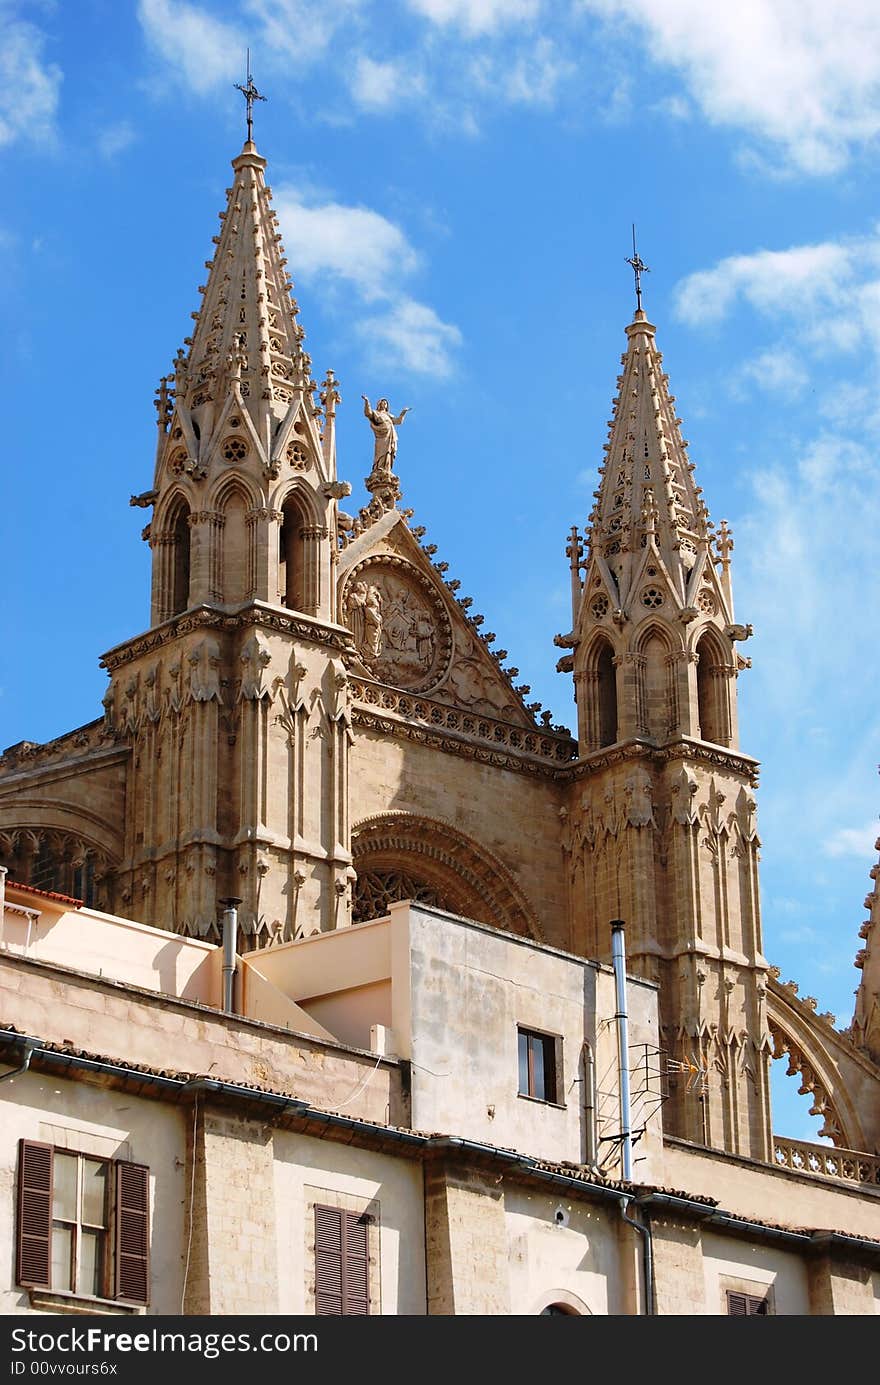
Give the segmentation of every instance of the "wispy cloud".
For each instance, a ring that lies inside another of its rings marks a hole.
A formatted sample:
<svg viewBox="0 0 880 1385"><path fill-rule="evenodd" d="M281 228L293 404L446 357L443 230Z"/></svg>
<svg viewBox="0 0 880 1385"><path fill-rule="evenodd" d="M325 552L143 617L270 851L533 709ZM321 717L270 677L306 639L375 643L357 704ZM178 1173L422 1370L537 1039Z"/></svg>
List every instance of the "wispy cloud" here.
<svg viewBox="0 0 880 1385"><path fill-rule="evenodd" d="M370 345L371 353L381 358L389 355L403 362L413 371L443 379L451 373L453 353L462 343L462 334L456 326L443 322L431 307L406 297L391 304L385 313L367 318L360 323L359 332Z"/></svg>
<svg viewBox="0 0 880 1385"><path fill-rule="evenodd" d="M351 94L358 106L364 110L373 112L388 111L424 95L427 83L424 73L405 59L380 61L363 54L358 56L350 75L349 86Z"/></svg>
<svg viewBox="0 0 880 1385"><path fill-rule="evenodd" d="M331 40L365 8L363 0L336 0L331 4L316 4L314 0L244 0L243 11L257 22L261 50L275 58L294 58L299 66L309 64L324 55Z"/></svg>
<svg viewBox="0 0 880 1385"><path fill-rule="evenodd" d="M470 35L484 35L533 21L537 16L542 7L541 0L407 0L408 6L412 11L438 26L456 28Z"/></svg>
<svg viewBox="0 0 880 1385"><path fill-rule="evenodd" d="M17 5L7 3L0 6L0 145L10 144L19 139L40 143L50 142L55 137L55 124L62 81L62 70L56 63L46 60L47 37L36 25L22 18Z"/></svg>
<svg viewBox="0 0 880 1385"><path fill-rule="evenodd" d="M841 828L834 831L824 844L825 854L832 857L855 857L863 861L869 861L876 848L876 842L880 833L880 823L875 819L862 826Z"/></svg>
<svg viewBox="0 0 880 1385"><path fill-rule="evenodd" d="M274 203L282 228L286 249L300 279L316 281L331 288L342 283L353 289L364 314L355 324L356 335L368 344L373 359L401 365L413 372L441 377L451 374L454 352L462 340L458 327L442 321L431 306L417 301L399 286L417 272L421 258L399 226L371 209L344 205L334 201L307 202L298 189L282 185L275 189Z"/></svg>
<svg viewBox="0 0 880 1385"><path fill-rule="evenodd" d="M733 6L710 6L699 0L580 0L581 9L629 30L651 61L678 72L690 98L711 123L742 131L775 150L787 166L812 175L827 174L845 165L856 150L872 141L880 131L880 11L873 0L839 0L831 6L823 0L745 0Z"/></svg>
<svg viewBox="0 0 880 1385"><path fill-rule="evenodd" d="M205 95L219 83L235 80L241 73L241 54L246 46L242 31L235 26L211 15L206 9L182 0L139 0L138 15L147 41L160 58L182 74L191 90L198 95Z"/></svg>
<svg viewBox="0 0 880 1385"><path fill-rule="evenodd" d="M469 86L492 95L507 104L548 107L554 105L560 85L577 71L576 65L563 55L552 39L545 35L529 43L527 49L499 52L483 52L474 57L469 67Z"/></svg>
<svg viewBox="0 0 880 1385"><path fill-rule="evenodd" d="M112 160L133 144L136 138L136 133L129 121L119 121L103 128L97 139L97 146L100 153L105 159Z"/></svg>

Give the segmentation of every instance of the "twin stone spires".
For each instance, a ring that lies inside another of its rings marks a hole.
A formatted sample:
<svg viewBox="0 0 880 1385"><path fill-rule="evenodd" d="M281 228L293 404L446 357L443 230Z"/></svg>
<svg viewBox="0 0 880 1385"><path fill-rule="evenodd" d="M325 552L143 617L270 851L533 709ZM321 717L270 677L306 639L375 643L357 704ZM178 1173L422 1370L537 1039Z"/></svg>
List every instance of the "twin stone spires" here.
<svg viewBox="0 0 880 1385"><path fill-rule="evenodd" d="M319 398L292 289L262 157L250 139L232 163L234 175L205 285L193 332L158 391L159 440L154 491L138 499L146 504L185 476L196 481L237 458L223 448L257 456L266 483L277 480L286 466L310 471L317 486L334 490L334 501L350 490L336 479L335 416L340 397L334 374L328 371ZM655 608L683 623L710 615L732 640L745 637L747 627L734 626L729 574L730 536L724 524L716 535L693 474L652 326L640 307L630 325L600 483L586 533L588 553L574 530L569 550L573 570L574 635L557 641L571 648L596 620L638 621ZM384 510L400 498L395 476L378 476L376 456L368 487ZM396 422L386 407L391 435Z"/></svg>

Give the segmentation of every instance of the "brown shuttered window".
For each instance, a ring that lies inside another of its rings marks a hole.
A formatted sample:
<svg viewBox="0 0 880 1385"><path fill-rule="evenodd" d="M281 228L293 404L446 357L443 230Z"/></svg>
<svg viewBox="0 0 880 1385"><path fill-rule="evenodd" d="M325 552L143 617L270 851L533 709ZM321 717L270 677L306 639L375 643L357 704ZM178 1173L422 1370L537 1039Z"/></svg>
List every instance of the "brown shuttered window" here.
<svg viewBox="0 0 880 1385"><path fill-rule="evenodd" d="M115 1293L117 1298L145 1304L149 1299L149 1170L146 1166L121 1161L116 1164L116 1234L115 1257Z"/></svg>
<svg viewBox="0 0 880 1385"><path fill-rule="evenodd" d="M369 1253L368 1240L371 1218L365 1214L357 1214L317 1204L315 1208L316 1315L369 1315Z"/></svg>
<svg viewBox="0 0 880 1385"><path fill-rule="evenodd" d="M731 1291L727 1291L727 1314L733 1316L760 1315L768 1315L768 1302L767 1298Z"/></svg>
<svg viewBox="0 0 880 1385"><path fill-rule="evenodd" d="M21 1139L19 1147L16 1278L17 1283L49 1288L51 1280L51 1248L53 1149L50 1145Z"/></svg>

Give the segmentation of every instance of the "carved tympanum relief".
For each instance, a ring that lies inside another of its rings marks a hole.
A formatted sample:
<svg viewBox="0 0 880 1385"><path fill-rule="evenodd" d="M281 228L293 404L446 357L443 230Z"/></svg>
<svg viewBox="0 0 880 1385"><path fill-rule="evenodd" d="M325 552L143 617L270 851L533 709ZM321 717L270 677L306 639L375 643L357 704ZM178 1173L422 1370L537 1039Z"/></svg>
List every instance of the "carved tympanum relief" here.
<svg viewBox="0 0 880 1385"><path fill-rule="evenodd" d="M442 604L426 579L413 567L401 559L389 555L366 559L351 573L343 595L344 618L366 665L377 680L407 689L425 691L436 686L447 671L452 645L450 623Z"/></svg>

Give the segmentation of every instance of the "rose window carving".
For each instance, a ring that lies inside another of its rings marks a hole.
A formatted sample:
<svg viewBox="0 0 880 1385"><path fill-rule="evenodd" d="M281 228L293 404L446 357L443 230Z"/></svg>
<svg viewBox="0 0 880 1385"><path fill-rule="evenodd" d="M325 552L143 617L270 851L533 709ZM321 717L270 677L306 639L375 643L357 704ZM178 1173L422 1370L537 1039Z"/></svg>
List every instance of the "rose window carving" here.
<svg viewBox="0 0 880 1385"><path fill-rule="evenodd" d="M700 591L697 601L698 610L707 615L714 615L717 611L717 605L714 596L711 591L705 589Z"/></svg>
<svg viewBox="0 0 880 1385"><path fill-rule="evenodd" d="M172 473L176 475L180 475L184 472L186 465L187 455L185 450L179 449L172 454L169 463L169 468Z"/></svg>
<svg viewBox="0 0 880 1385"><path fill-rule="evenodd" d="M289 462L295 469L303 469L307 468L309 463L307 450L301 442L293 441L287 444L286 454Z"/></svg>
<svg viewBox="0 0 880 1385"><path fill-rule="evenodd" d="M594 597L590 607L592 615L597 619L601 619L606 615L609 608L609 601L605 594L601 593Z"/></svg>
<svg viewBox="0 0 880 1385"><path fill-rule="evenodd" d="M229 437L224 442L221 449L221 453L224 459L230 463L238 463L244 460L247 455L248 449L244 440L237 437Z"/></svg>
<svg viewBox="0 0 880 1385"><path fill-rule="evenodd" d="M655 586L649 586L642 591L641 596L641 601L644 606L649 609L655 609L661 607L664 603L664 594Z"/></svg>

